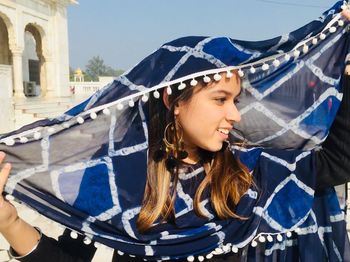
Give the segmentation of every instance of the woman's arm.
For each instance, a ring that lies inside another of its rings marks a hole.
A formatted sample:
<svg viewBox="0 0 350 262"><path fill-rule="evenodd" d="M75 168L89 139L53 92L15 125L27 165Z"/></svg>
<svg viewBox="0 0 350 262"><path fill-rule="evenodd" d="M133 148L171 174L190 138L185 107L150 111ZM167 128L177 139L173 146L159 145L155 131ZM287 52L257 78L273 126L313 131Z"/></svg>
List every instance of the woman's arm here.
<svg viewBox="0 0 350 262"><path fill-rule="evenodd" d="M9 175L12 166L8 163L6 163L1 170L0 175L0 232L19 255L24 255L29 253L38 243L40 239L40 235L38 231L20 218L19 218L16 210L14 206L9 203L3 196L3 189ZM0 152L0 165L2 164L5 158L5 154L2 152Z"/></svg>
<svg viewBox="0 0 350 262"><path fill-rule="evenodd" d="M343 184L350 181L350 66L348 65L345 70L345 74L342 81L343 89L343 99L336 117L331 127L328 137L322 145L322 150L316 152L317 184L316 188L320 189L332 186Z"/></svg>
<svg viewBox="0 0 350 262"><path fill-rule="evenodd" d="M4 164L0 172L0 232L5 238L11 246L10 254L18 260L25 262L38 262L42 261L61 262L74 262L91 261L96 249L92 244L88 245L83 244L82 240L82 236L75 240L71 239L67 236L68 233L60 237L59 242L42 234L37 230L19 217L14 206L9 203L2 195L4 186L10 173L11 165L7 163L8 164ZM5 158L5 154L0 151L0 167Z"/></svg>

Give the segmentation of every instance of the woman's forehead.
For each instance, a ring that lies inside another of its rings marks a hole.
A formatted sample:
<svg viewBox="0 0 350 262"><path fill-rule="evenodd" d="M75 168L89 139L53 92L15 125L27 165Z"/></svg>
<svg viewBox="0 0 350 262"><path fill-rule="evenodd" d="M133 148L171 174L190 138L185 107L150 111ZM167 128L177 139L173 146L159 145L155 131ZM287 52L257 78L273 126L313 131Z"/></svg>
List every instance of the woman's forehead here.
<svg viewBox="0 0 350 262"><path fill-rule="evenodd" d="M241 91L241 89L240 80L234 76L230 78L222 77L221 81L214 81L208 84L204 90L211 94L217 94L221 93L227 95L237 96Z"/></svg>

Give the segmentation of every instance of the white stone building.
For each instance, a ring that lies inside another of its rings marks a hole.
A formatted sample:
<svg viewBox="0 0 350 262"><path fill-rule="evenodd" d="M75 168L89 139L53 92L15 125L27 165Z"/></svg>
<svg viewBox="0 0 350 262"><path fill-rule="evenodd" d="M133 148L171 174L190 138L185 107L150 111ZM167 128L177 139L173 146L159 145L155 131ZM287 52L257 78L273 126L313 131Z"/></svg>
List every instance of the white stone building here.
<svg viewBox="0 0 350 262"><path fill-rule="evenodd" d="M77 0L0 0L0 118L2 122L0 126L0 133L10 130L17 127L14 122L16 109L15 105L24 101L28 101L34 97L47 98L57 98L70 96L69 85L69 65L68 42L67 15L67 6L71 4L76 4Z"/></svg>

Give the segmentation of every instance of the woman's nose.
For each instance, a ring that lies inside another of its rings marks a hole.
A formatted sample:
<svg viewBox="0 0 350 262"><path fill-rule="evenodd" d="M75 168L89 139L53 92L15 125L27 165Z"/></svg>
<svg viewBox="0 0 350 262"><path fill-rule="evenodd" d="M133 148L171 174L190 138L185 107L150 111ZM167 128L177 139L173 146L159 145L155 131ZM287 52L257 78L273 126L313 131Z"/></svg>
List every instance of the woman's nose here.
<svg viewBox="0 0 350 262"><path fill-rule="evenodd" d="M230 105L227 110L227 114L226 119L231 122L240 122L241 118L241 115L237 108L235 104L231 105Z"/></svg>

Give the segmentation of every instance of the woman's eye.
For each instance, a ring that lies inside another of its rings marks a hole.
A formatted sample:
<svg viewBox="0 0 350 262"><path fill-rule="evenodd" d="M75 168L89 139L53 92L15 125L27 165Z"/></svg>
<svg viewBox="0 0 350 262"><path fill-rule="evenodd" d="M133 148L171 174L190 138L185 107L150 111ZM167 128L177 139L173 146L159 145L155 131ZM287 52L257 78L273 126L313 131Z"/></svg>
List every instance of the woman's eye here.
<svg viewBox="0 0 350 262"><path fill-rule="evenodd" d="M215 98L215 102L216 101L221 104L222 104L226 101L226 97L221 97L223 98Z"/></svg>

